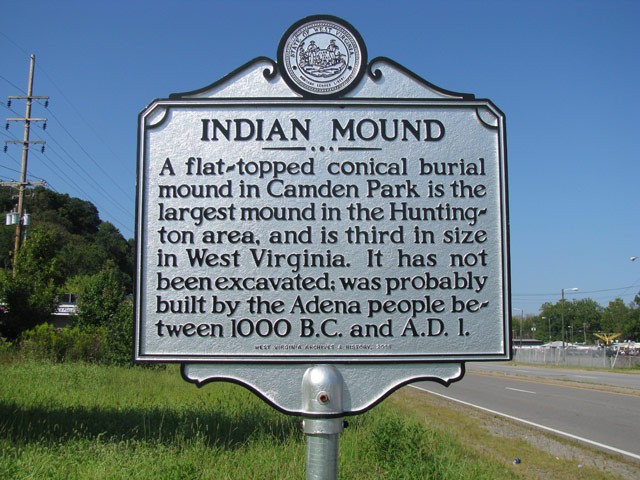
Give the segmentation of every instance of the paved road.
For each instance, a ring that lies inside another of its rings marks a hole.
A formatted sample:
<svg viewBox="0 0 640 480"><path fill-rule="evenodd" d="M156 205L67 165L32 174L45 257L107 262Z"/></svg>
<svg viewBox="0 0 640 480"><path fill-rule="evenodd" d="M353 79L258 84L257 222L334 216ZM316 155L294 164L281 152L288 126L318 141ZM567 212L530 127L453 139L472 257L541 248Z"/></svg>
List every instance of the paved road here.
<svg viewBox="0 0 640 480"><path fill-rule="evenodd" d="M622 453L640 462L640 395L632 395L591 388L589 384L568 383L564 384L546 383L541 378L544 372L535 371L536 375L526 378L509 375L490 375L478 372L474 365L469 367L463 379L447 388L433 382L421 382L413 385L418 388L500 414L533 424L538 427L595 445L606 450ZM575 375L585 375L596 372L569 371ZM619 380L606 379L615 382Z"/></svg>
<svg viewBox="0 0 640 480"><path fill-rule="evenodd" d="M612 386L631 389L640 391L640 374L635 372L629 373L622 373L613 371L595 370L591 371L587 370L537 367L538 366L508 365L492 362L490 363L467 363L467 372L486 372L529 377L535 377L556 380L564 380L576 382Z"/></svg>

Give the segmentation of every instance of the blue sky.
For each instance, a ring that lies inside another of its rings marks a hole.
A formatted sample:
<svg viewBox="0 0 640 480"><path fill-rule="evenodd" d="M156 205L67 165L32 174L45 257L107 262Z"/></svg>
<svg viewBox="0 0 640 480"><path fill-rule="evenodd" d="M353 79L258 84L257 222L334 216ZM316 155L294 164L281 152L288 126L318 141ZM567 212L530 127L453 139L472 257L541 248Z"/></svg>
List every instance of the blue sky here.
<svg viewBox="0 0 640 480"><path fill-rule="evenodd" d="M386 56L440 87L491 99L506 115L509 171L513 314L536 314L541 303L558 301L562 288L580 288L569 299L590 297L605 307L616 296L630 302L640 289L640 260L631 263L630 256L640 255L639 189L640 171L640 55L640 2L634 0L445 1L218 1L114 0L106 2L32 0L28 2L5 2L0 32L0 119L24 116L24 104L15 100L8 110L7 96L25 94L30 54L36 54L35 95L49 95L49 109L36 105L31 115L50 118L46 131L34 126L32 138L47 141L44 155L35 147L29 157L30 180L45 180L51 189L94 202L102 219L113 223L128 239L133 237L135 208L136 125L138 113L153 100L208 85L257 56L275 58L279 40L289 25L311 14L334 14L353 24L364 38L370 57ZM19 179L20 146L10 145L7 153L0 152L0 181ZM0 135L1 142L22 137L21 125L14 124Z"/></svg>

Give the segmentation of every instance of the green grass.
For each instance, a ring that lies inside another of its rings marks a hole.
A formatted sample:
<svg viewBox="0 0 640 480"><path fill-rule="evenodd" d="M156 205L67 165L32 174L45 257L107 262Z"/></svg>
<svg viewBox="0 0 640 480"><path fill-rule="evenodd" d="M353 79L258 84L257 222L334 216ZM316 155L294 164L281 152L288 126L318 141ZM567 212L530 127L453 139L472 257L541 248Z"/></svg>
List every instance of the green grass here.
<svg viewBox="0 0 640 480"><path fill-rule="evenodd" d="M135 368L109 367L79 363L49 364L38 362L9 362L0 365L0 479L190 479L305 479L306 446L299 419L279 413L244 388L228 383L213 383L199 389L181 379L177 365L164 368ZM463 431L479 436L469 419L457 430L446 421L454 421L442 408L427 417L425 411L434 407L416 397L403 398L402 391L364 415L349 418L350 426L339 437L339 479L488 479L535 478L521 475L508 458L497 458L490 449L474 448L475 436L468 443Z"/></svg>
<svg viewBox="0 0 640 480"><path fill-rule="evenodd" d="M198 389L182 380L177 368L120 368L84 364L6 363L0 378L0 478L25 479L265 479L292 479L305 477L306 446L299 419L281 414L241 387L225 383L217 383ZM418 424L405 420L391 410L378 407L373 412L350 419L352 424L340 437L340 478L359 479L394 478L509 478L502 465L468 455L448 435L435 435Z"/></svg>

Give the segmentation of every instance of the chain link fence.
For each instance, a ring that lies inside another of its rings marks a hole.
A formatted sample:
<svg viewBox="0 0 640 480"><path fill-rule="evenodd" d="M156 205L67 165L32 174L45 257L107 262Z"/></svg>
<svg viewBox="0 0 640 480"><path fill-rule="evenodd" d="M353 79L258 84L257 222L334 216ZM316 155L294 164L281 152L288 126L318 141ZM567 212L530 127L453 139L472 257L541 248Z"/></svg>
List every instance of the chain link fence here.
<svg viewBox="0 0 640 480"><path fill-rule="evenodd" d="M530 364L555 365L587 367L602 368L634 368L640 365L640 356L636 354L629 354L620 350L615 351L597 347L591 348L580 348L570 347L566 348L534 347L515 347L513 353L513 361Z"/></svg>

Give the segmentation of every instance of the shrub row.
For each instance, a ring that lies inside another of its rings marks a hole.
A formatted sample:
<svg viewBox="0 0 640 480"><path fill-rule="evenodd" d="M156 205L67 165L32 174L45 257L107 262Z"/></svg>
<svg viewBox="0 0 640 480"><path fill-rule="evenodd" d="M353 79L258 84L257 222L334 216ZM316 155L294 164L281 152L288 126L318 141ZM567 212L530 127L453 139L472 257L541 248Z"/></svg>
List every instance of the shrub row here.
<svg viewBox="0 0 640 480"><path fill-rule="evenodd" d="M13 343L0 339L0 353L8 353L12 351L26 359L54 362L75 361L124 365L131 362L132 342L132 306L126 303L121 306L108 324L102 326L78 325L62 328L55 328L51 323L42 323L24 332L19 340Z"/></svg>

